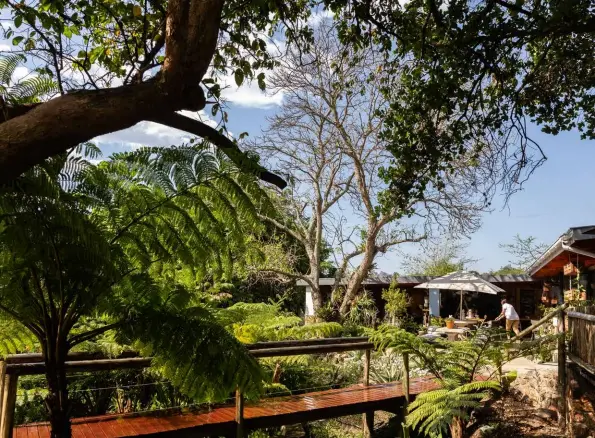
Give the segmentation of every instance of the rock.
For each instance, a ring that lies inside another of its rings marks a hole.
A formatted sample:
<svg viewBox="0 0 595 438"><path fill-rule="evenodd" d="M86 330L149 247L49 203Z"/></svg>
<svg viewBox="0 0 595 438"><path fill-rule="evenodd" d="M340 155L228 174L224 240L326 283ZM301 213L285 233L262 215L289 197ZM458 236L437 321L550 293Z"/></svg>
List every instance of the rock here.
<svg viewBox="0 0 595 438"><path fill-rule="evenodd" d="M534 415L538 417L547 421L553 421L557 420L558 414L556 411L550 409L538 408L534 413Z"/></svg>
<svg viewBox="0 0 595 438"><path fill-rule="evenodd" d="M578 423L579 424L574 424L572 425L573 437L576 438L587 438L589 435L590 431L588 427L584 424Z"/></svg>
<svg viewBox="0 0 595 438"><path fill-rule="evenodd" d="M472 438L488 438L494 436L494 434L496 430L493 426L486 425L481 427L477 430L475 431L471 437Z"/></svg>

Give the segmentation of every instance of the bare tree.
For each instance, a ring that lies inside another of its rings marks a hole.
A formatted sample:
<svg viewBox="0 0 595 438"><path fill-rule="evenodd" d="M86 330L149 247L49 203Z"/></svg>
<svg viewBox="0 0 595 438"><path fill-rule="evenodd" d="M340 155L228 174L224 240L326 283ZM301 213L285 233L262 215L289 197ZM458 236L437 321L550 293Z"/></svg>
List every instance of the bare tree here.
<svg viewBox="0 0 595 438"><path fill-rule="evenodd" d="M387 106L380 89L385 81L378 56L373 49L355 54L339 44L333 27L324 22L315 31L315 41L309 53L291 52L271 81L275 89L284 91L284 102L280 111L269 120L269 127L254 144L266 158L269 166L290 173L290 190L280 195L294 213L292 218L283 221L269 217L262 218L289 233L304 245L310 261L309 274L298 275L312 287L314 308L318 309L324 304L319 285L320 271L320 252L324 237L332 245L338 265L333 292L333 296L340 297L336 303L342 316L346 314L379 255L402 243L421 241L442 225L451 232L467 232L479 226L478 214L485 205L471 204L474 192L460 180L462 174L445 176L450 182L449 187L427 188L424 199L413 200L407 209L383 210L381 199L387 187L379 171L390 163L391 156L382 137L383 125L382 111Z"/></svg>
<svg viewBox="0 0 595 438"><path fill-rule="evenodd" d="M407 275L421 275L440 276L448 274L454 271L461 270L476 262L478 260L467 255L468 244L449 236L444 236L440 238L429 240L423 243L419 252L405 257L402 265L404 270Z"/></svg>
<svg viewBox="0 0 595 438"><path fill-rule="evenodd" d="M508 262L514 267L520 269L525 270L547 250L548 245L538 241L536 237L530 236L523 238L518 234L514 236L512 243L507 243L499 244L499 248L503 249L514 258Z"/></svg>

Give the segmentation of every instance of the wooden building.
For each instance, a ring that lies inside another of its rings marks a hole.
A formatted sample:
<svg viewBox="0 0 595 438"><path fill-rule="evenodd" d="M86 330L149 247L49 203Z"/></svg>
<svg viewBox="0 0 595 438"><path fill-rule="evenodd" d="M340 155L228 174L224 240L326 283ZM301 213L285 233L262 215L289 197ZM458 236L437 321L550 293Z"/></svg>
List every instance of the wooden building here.
<svg viewBox="0 0 595 438"><path fill-rule="evenodd" d="M586 299L591 300L595 299L595 226L572 227L563 234L528 268L527 272L533 278L543 282L545 286L542 295L542 301L554 305L563 303L565 299Z"/></svg>
<svg viewBox="0 0 595 438"><path fill-rule="evenodd" d="M465 293L465 307L475 309L480 316L487 315L488 319L494 319L501 311L500 299L505 297L514 305L522 319L528 320L537 318L539 314L538 305L542 295L542 281L534 279L526 275L481 275L484 279L504 289L505 293L496 295ZM406 291L411 299L410 314L417 319L423 319L423 308L426 300L432 316L448 317L457 313L459 302L459 297L454 291L445 291L418 289L414 287L436 277L426 276L404 276L397 279L400 288ZM382 291L388 288L393 277L389 275L377 275L369 278L364 282L363 289L372 295L377 304L379 320L385 317L385 303L382 297ZM306 300L305 316L311 318L314 314L310 287L304 281L298 281L297 285L305 288ZM321 278L320 284L323 295L329 299L335 278Z"/></svg>

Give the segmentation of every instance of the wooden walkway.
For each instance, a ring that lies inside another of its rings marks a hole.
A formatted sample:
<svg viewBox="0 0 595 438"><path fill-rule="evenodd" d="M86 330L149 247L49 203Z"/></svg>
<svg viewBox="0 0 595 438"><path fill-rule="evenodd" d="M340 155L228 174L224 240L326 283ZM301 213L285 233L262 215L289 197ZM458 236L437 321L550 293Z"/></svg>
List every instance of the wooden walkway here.
<svg viewBox="0 0 595 438"><path fill-rule="evenodd" d="M247 403L244 409L244 425L249 429L287 425L379 410L398 412L404 400L401 381L395 383L366 386L356 385L350 387L291 396L264 399L253 404ZM72 438L107 438L140 436L179 437L189 436L196 437L215 435L233 436L235 431L235 406L225 406L206 412L162 413L161 415L153 413L142 415L115 415L73 419L72 424ZM49 428L47 424L38 423L14 427L13 438L49 438ZM438 384L429 377L410 380L410 394L412 398L417 394L439 388Z"/></svg>

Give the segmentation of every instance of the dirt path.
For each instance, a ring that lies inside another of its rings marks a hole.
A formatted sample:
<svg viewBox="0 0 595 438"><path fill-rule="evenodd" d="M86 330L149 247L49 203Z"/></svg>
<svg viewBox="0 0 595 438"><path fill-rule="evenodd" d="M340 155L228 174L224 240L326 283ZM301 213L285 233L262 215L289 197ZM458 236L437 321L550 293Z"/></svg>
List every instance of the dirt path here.
<svg viewBox="0 0 595 438"><path fill-rule="evenodd" d="M510 438L514 437L523 438L530 437L551 438L566 437L563 429L559 427L557 412L550 410L540 409L530 405L529 403L517 400L514 396L507 396L502 399L494 403L488 415L479 421L483 425L488 425L483 430L490 429L491 433L483 435L479 433L474 436L487 436L495 438Z"/></svg>

